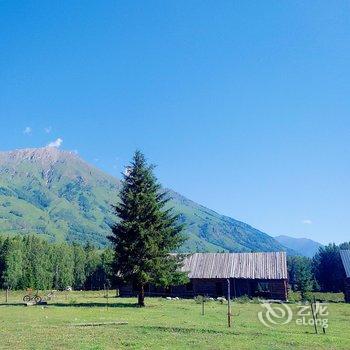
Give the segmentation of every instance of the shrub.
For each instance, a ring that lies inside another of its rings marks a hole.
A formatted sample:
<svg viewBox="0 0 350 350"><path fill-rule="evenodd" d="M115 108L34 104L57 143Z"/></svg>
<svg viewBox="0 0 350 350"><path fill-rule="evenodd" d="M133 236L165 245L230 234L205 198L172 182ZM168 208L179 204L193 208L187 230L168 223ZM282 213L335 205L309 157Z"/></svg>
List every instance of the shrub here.
<svg viewBox="0 0 350 350"><path fill-rule="evenodd" d="M334 293L328 292L330 293L316 292L306 292L304 296L304 301L313 301L315 297L315 300L321 302L326 302L337 303L344 302L344 294L342 293ZM295 292L289 291L288 296L288 301L292 303L296 303L302 301L302 298L300 292Z"/></svg>
<svg viewBox="0 0 350 350"><path fill-rule="evenodd" d="M248 303L252 300L246 295L244 295L240 297L234 299L235 302L240 303Z"/></svg>

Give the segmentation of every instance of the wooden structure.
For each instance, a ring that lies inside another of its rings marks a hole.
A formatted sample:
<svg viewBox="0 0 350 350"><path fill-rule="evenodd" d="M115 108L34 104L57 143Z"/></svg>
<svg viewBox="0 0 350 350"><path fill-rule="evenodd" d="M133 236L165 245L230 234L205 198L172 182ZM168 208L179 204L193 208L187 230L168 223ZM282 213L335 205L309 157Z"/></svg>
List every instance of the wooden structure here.
<svg viewBox="0 0 350 350"><path fill-rule="evenodd" d="M348 303L350 303L350 250L341 250L340 252L341 258L344 268L345 271L344 288L345 301Z"/></svg>
<svg viewBox="0 0 350 350"><path fill-rule="evenodd" d="M145 295L152 296L165 296L189 298L199 295L203 295L211 297L228 297L228 284L229 284L231 297L238 297L246 295L250 297L263 297L271 299L283 300L287 300L287 273L286 252L266 252L262 253L196 253L185 256L182 272L187 272L190 281L187 285L171 286L167 288L150 285L146 286L145 291ZM120 296L134 296L138 292L130 285L122 285L120 288Z"/></svg>

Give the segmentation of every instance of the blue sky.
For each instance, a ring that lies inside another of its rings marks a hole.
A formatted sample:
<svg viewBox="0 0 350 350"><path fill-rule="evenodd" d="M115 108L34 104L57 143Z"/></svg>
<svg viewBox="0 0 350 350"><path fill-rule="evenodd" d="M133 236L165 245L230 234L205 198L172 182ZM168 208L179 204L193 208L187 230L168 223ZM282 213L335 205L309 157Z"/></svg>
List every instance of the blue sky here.
<svg viewBox="0 0 350 350"><path fill-rule="evenodd" d="M244 221L272 235L285 234L297 237L308 237L322 242L350 240L350 220L349 210L350 100L350 5L348 1L114 1L23 1L1 0L0 5L0 137L2 150L44 146L56 140L62 149L77 150L83 158L112 174L118 175L138 147L158 166L157 174L163 184L219 212Z"/></svg>

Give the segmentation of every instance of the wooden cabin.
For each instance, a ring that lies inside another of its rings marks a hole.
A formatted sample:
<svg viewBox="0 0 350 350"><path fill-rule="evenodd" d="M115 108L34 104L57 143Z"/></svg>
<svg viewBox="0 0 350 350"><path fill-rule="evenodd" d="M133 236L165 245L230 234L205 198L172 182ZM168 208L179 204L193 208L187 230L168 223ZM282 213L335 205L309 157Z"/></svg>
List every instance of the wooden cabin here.
<svg viewBox="0 0 350 350"><path fill-rule="evenodd" d="M350 303L350 250L341 250L340 252L341 258L344 268L345 272L344 285L344 289L345 301L348 303Z"/></svg>
<svg viewBox="0 0 350 350"><path fill-rule="evenodd" d="M198 295L204 295L210 297L228 297L228 286L229 284L231 298L240 297L245 295L249 297L262 297L270 299L283 300L287 300L287 273L286 252L265 252L263 253L196 253L187 255L183 264L182 271L187 272L190 281L187 285L171 286L167 288L150 285L146 286L145 291L145 296L165 296L187 298L192 298ZM123 285L119 287L120 296L137 296L137 290L131 285Z"/></svg>

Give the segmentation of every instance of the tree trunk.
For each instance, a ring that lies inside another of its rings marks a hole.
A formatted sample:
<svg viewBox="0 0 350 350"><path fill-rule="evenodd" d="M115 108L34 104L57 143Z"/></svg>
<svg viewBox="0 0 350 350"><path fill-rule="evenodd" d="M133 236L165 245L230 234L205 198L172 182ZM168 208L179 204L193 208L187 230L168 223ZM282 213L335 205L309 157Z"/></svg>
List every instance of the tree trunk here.
<svg viewBox="0 0 350 350"><path fill-rule="evenodd" d="M144 291L144 286L141 282L139 289L138 300L138 306L140 307L144 307L145 305L144 300L145 296Z"/></svg>

